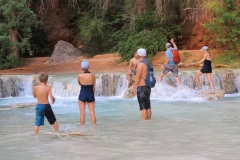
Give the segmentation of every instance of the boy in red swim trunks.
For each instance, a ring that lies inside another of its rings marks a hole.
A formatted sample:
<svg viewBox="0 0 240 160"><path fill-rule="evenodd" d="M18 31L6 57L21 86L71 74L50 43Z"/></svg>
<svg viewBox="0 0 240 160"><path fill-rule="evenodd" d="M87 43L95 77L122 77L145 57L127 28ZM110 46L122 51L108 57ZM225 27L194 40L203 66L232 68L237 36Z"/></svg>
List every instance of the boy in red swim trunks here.
<svg viewBox="0 0 240 160"><path fill-rule="evenodd" d="M53 97L51 88L48 84L47 86L48 76L46 73L42 72L41 74L40 72L39 78L40 84L34 87L33 91L33 95L36 99L37 98L38 103L36 107L36 118L35 122L34 133L35 135L38 134L39 129L40 125L44 125L44 116L45 116L50 124L54 126L54 129L57 133L58 129L58 123L53 112L50 104L49 103L48 98L49 96L52 101L52 105L55 101L55 98Z"/></svg>

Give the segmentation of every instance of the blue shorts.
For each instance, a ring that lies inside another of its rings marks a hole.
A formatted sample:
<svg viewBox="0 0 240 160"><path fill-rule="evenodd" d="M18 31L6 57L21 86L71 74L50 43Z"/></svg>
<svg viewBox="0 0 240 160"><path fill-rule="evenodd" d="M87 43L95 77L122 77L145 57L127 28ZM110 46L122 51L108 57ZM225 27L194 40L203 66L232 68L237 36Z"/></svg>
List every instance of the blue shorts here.
<svg viewBox="0 0 240 160"><path fill-rule="evenodd" d="M46 117L48 121L51 125L55 123L56 119L54 114L53 112L50 104L37 104L36 109L36 114L35 125L37 126L44 125L44 116Z"/></svg>

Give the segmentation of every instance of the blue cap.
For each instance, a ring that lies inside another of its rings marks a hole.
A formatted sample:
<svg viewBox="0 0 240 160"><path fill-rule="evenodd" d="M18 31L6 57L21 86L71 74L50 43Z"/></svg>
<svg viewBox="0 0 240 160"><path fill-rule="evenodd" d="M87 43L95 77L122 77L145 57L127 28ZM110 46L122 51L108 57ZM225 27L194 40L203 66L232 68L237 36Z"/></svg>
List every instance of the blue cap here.
<svg viewBox="0 0 240 160"><path fill-rule="evenodd" d="M87 60L83 60L81 63L81 68L84 69L88 69L90 64L89 63Z"/></svg>

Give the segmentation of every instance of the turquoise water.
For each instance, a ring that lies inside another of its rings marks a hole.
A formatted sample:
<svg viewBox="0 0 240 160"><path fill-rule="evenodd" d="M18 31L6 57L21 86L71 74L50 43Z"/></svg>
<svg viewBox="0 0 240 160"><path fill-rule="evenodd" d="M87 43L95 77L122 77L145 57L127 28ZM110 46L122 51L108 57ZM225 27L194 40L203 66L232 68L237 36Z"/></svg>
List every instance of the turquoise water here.
<svg viewBox="0 0 240 160"><path fill-rule="evenodd" d="M240 94L235 94L231 96L227 94L224 99L216 101L205 101L201 100L197 101L182 100L178 101L170 100L152 100L152 119L146 122L141 121L141 115L136 98L132 99L125 99L118 97L97 97L96 104L97 125L91 125L89 116L87 111L86 126L80 126L79 121L79 110L76 97L63 98L58 97L56 103L52 106L59 123L59 128L61 133L74 132L83 132L84 136L70 136L53 134L53 128L45 119L45 125L40 127L39 135L34 137L33 132L35 113L35 108L17 108L9 106L15 103L31 103L37 101L31 97L5 98L0 99L0 160L15 159L37 159L60 159L113 160L123 159L140 160L144 159L159 160L239 160L240 156L239 152L240 148Z"/></svg>

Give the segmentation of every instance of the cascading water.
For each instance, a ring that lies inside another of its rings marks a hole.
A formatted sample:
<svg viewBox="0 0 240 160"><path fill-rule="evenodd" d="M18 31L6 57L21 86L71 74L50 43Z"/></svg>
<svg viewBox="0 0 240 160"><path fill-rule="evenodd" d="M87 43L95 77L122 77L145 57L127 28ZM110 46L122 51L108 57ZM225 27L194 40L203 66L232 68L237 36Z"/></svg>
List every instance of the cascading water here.
<svg viewBox="0 0 240 160"><path fill-rule="evenodd" d="M23 96L27 96L32 95L32 88L33 76L23 76L18 75L14 76L0 76L0 97L10 97Z"/></svg>
<svg viewBox="0 0 240 160"><path fill-rule="evenodd" d="M162 98L171 96L173 98L184 98L190 97L194 95L192 89L196 88L195 71L183 71L179 73L183 88L177 89L175 85L174 79L171 74L166 75L162 84L160 84L157 81L156 87L152 89L152 98L156 98L160 97ZM8 75L4 76L0 76L0 97L17 97L32 96L32 89L36 80L38 75L13 75L9 76ZM96 89L95 94L97 97L106 96L123 96L124 92L127 88L127 82L126 75L121 73L110 73L106 74L96 74ZM78 96L80 90L80 86L77 82L77 75L50 75L49 77L48 84L52 86L53 94L60 97L74 97ZM214 71L212 76L214 85L217 90L220 89L225 90L226 94L238 93L240 88L239 75L240 75L238 70L226 70L222 71ZM204 89L209 89L209 85L207 79L205 75L201 76L201 81Z"/></svg>

